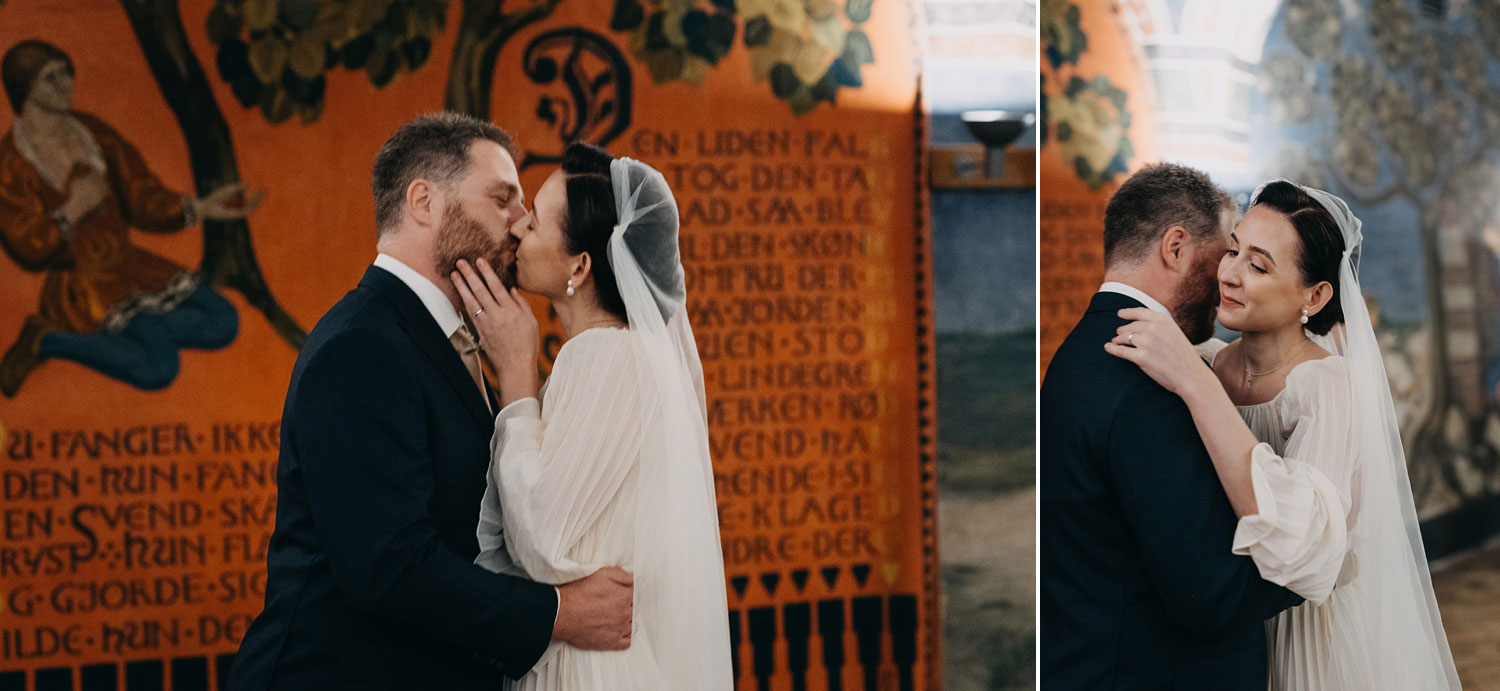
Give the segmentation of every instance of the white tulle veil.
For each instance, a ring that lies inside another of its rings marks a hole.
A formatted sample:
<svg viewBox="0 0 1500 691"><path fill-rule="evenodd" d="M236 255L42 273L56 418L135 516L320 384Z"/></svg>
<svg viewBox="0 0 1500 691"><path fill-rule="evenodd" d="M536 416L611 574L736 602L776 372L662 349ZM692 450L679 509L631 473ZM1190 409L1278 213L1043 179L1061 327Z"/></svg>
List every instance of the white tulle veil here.
<svg viewBox="0 0 1500 691"><path fill-rule="evenodd" d="M648 637L666 678L681 691L727 691L732 684L725 581L707 431L705 392L701 364L686 310L685 279L678 246L679 218L675 199L661 172L628 157L612 160L610 172L618 220L609 243L608 255L627 313L647 430L640 458L639 485L643 494L636 521L636 627Z"/></svg>
<svg viewBox="0 0 1500 691"><path fill-rule="evenodd" d="M1347 360L1351 426L1357 456L1355 480L1351 483L1349 521L1350 551L1334 592L1341 600L1340 611L1354 612L1357 631L1328 632L1327 668L1338 672L1326 681L1340 688L1423 689L1460 689L1460 684L1435 599L1408 476L1407 465L1383 360L1357 275L1362 246L1362 224L1343 200L1322 190L1298 186L1333 215L1346 247L1340 262L1338 292L1344 320L1325 336L1308 335L1321 346ZM1252 206L1264 186L1252 198Z"/></svg>

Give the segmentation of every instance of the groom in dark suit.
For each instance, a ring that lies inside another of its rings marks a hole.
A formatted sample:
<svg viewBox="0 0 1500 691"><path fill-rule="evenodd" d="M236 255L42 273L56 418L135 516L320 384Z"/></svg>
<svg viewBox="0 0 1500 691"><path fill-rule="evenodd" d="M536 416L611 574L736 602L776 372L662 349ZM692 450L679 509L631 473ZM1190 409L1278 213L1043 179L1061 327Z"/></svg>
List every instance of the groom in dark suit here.
<svg viewBox="0 0 1500 691"><path fill-rule="evenodd" d="M485 487L494 410L471 333L460 315L458 297L448 278L457 260L483 258L503 270L515 263L508 225L525 214L510 138L496 126L466 116L443 114L409 121L380 149L373 173L379 255L357 287L330 310L311 333L294 367L282 420L276 525L270 545L265 608L248 629L229 674L231 691L274 689L499 689L502 674L517 678L532 667L552 640L588 649L617 650L629 647L632 583L629 573L610 568L558 588L486 571L473 563L478 551L476 528Z"/></svg>
<svg viewBox="0 0 1500 691"><path fill-rule="evenodd" d="M1041 686L1050 691L1091 690L1200 689L1262 691L1267 687L1267 645L1262 621L1302 600L1283 588L1261 580L1251 559L1230 552L1237 521L1185 404L1129 362L1105 353L1104 346L1125 322L1116 312L1140 306L1171 314L1194 343L1210 338L1218 302L1217 268L1237 211L1231 197L1201 172L1174 164L1147 166L1127 180L1107 203L1104 234L1106 281L1051 362L1042 384L1040 406Z"/></svg>

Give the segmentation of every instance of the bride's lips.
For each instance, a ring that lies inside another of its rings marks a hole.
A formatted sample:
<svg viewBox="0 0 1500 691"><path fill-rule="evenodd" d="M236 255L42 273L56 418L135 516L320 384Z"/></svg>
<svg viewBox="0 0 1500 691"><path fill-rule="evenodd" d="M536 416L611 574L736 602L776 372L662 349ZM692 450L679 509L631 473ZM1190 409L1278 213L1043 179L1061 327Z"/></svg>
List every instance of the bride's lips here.
<svg viewBox="0 0 1500 691"><path fill-rule="evenodd" d="M1230 307L1242 307L1244 304L1221 293L1220 298L1220 304L1221 308Z"/></svg>

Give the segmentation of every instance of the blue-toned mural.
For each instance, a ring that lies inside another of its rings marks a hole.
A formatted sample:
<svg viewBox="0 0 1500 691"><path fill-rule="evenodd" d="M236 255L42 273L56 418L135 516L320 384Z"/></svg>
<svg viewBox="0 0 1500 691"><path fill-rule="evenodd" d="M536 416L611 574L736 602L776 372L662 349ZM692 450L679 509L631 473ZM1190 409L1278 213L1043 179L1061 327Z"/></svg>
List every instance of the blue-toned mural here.
<svg viewBox="0 0 1500 691"><path fill-rule="evenodd" d="M1453 2L1405 0L1297 0L1230 3L1178 0L1162 3L1117 4L1121 28L1132 38L1153 88L1160 158L1202 167L1246 202L1259 181L1281 176L1341 195L1364 221L1365 241L1359 273L1381 337L1407 452L1413 489L1433 557L1463 548L1500 531L1500 213L1500 0Z"/></svg>
<svg viewBox="0 0 1500 691"><path fill-rule="evenodd" d="M1465 521L1464 535L1445 535L1445 516L1489 506L1500 486L1500 272L1496 272L1500 243L1500 2L1436 3L1399 0L1289 0L1277 14L1267 35L1250 104L1250 161L1259 178L1282 176L1329 190L1345 198L1364 221L1365 245L1359 272L1386 351L1387 367L1407 448L1414 494L1441 551L1475 539L1497 527Z"/></svg>

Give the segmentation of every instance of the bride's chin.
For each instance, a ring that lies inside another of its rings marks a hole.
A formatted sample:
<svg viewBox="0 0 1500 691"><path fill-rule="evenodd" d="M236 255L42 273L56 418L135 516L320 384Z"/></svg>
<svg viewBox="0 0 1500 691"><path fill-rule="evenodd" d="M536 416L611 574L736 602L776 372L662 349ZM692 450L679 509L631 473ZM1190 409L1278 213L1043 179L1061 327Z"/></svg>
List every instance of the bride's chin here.
<svg viewBox="0 0 1500 691"><path fill-rule="evenodd" d="M535 296L544 298L550 301L557 299L557 297L535 289L528 280L518 274L516 281L516 288L525 296Z"/></svg>
<svg viewBox="0 0 1500 691"><path fill-rule="evenodd" d="M517 272L515 282L515 287L524 293L535 294L535 292L529 284L529 282L525 276L518 271Z"/></svg>

